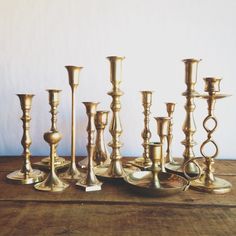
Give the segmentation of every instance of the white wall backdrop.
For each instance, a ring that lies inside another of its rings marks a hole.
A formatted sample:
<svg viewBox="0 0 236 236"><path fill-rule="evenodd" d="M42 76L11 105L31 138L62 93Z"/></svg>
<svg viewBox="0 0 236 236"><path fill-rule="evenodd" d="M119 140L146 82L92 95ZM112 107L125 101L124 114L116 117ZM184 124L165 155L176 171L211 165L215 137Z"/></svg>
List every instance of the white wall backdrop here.
<svg viewBox="0 0 236 236"><path fill-rule="evenodd" d="M173 151L176 156L181 156L184 148L180 143L184 138L182 126L185 115L184 106L185 98L180 95L185 90L184 77L184 64L180 61L185 58L199 58L203 59L199 66L197 90L203 93L203 83L202 78L208 76L222 76L222 92L233 94L232 97L219 101L216 105L216 114L219 120L219 127L214 137L219 145L221 158L236 158L236 145L235 141L236 127L236 26L236 1L229 0L92 0L0 0L0 112L0 155L19 155L23 151L20 142L22 135L21 109L16 93L35 93L32 110L31 135L33 141L31 149L33 155L45 155L49 153L49 148L43 139L43 133L50 129L50 118L48 100L48 95L44 90L50 88L58 88L63 90L59 107L58 126L63 135L58 150L61 155L70 155L70 98L71 94L66 71L64 65L73 65L84 66L77 95L77 155L86 155L86 131L87 119L82 101L100 101L99 109L109 109L111 99L106 93L112 88L109 79L109 64L105 57L111 55L121 55L126 57L123 64L123 80L121 87L125 94L122 98L122 106L121 117L124 131L121 137L124 145L121 151L123 155L132 155L137 156L142 153L142 140L140 135L143 125L143 119L140 90L148 89L156 91L153 97L152 116L162 116L166 114L164 102L171 101L176 102ZM205 101L197 99L195 117L198 131L194 137L199 144L205 139L205 133L202 127L202 120L207 113ZM157 140L155 120L151 118L152 140ZM110 141L110 135L107 128L106 133L106 142ZM199 145L194 150L199 156Z"/></svg>

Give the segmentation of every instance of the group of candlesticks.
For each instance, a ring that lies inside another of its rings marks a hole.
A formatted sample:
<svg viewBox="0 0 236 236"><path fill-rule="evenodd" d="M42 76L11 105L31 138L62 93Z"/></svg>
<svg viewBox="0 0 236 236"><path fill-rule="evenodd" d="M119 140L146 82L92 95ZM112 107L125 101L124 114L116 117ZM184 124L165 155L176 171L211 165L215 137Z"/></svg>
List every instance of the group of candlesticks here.
<svg viewBox="0 0 236 236"><path fill-rule="evenodd" d="M86 191L94 191L101 190L102 180L108 180L123 179L129 184L137 188L141 191L146 189L148 193L153 193L163 195L173 193L175 189L185 190L189 185L193 189L210 193L225 193L231 191L231 185L228 181L214 176L212 165L218 153L218 146L212 138L213 133L217 127L217 122L214 112L216 100L229 96L220 92L220 86L221 78L211 77L204 78L206 94L200 94L194 90L197 79L197 71L200 60L192 59L183 60L185 67L185 82L187 89L182 95L186 97L185 111L186 115L183 127L185 138L182 142L185 148L183 155L183 162L174 161L171 149L173 137L173 115L175 108L175 103L166 103L167 117L155 117L157 124L157 132L160 138L160 142L150 143L151 133L149 126L153 91L141 91L144 119L144 128L141 134L143 141L143 156L126 163L122 162L120 135L122 134L122 127L119 113L121 109L120 97L124 94L120 89L120 84L122 80L122 62L125 57L112 56L108 58L110 65L110 80L112 84L112 90L108 93L112 98L111 108L112 116L109 130L113 140L108 145L113 149L109 156L104 138L104 130L108 122L108 111L97 111L98 102L84 102L88 119L87 131L88 135L87 150L88 155L86 159L78 163L85 171L81 171L77 166L75 154L75 144L76 132L75 121L76 117L75 106L75 93L79 83L79 78L82 67L72 66L65 66L68 72L69 82L72 91L71 116L71 157L69 161L57 155L57 146L62 136L57 128L57 108L59 104L59 95L61 90L53 89L48 90L51 118L51 129L44 134L44 139L50 146L50 156L32 165L38 169L32 169L30 158L30 151L31 139L29 131L30 116L33 94L18 94L23 114L21 119L23 123L23 136L21 142L23 149L23 164L22 168L7 175L7 179L13 183L34 184L35 189L43 191L60 192L70 185L63 180L77 180L76 184ZM203 122L203 126L207 133L207 137L200 147L201 157L195 157L193 148L196 144L193 138L197 128L194 120L195 98L202 98L207 100L207 115ZM206 149L209 144L213 145L214 151L213 155L206 154ZM204 169L197 161L204 157ZM67 168L66 172L58 175L57 170ZM48 176L41 169L49 169ZM210 122L214 123L213 128L207 127Z"/></svg>

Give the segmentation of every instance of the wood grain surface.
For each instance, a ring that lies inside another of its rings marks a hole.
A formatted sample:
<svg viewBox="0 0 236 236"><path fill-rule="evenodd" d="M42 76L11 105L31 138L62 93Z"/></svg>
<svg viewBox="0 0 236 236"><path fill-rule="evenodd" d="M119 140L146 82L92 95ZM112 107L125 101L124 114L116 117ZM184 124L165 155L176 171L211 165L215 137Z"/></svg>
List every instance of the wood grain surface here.
<svg viewBox="0 0 236 236"><path fill-rule="evenodd" d="M61 193L50 193L35 191L32 185L15 185L7 183L5 177L7 173L20 168L21 163L20 158L6 157L0 159L0 235L153 235L236 235L236 193L234 187L230 193L223 195L215 195L198 192L190 190L181 194L168 197L156 198L146 197L131 191L128 185L121 181L118 183L107 182L103 184L102 191L87 193L76 187L72 181L70 187ZM219 176L222 175L235 186L236 184L236 161L216 161L215 167ZM32 160L38 160L38 158L32 158Z"/></svg>

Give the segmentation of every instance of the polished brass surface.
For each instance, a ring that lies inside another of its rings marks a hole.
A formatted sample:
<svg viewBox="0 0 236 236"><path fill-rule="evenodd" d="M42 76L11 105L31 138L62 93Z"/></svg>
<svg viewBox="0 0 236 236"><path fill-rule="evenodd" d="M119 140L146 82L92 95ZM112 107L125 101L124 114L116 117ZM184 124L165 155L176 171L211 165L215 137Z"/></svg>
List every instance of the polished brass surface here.
<svg viewBox="0 0 236 236"><path fill-rule="evenodd" d="M155 196L157 197L166 196L179 193L188 189L188 181L184 178L180 176L173 174L160 171L160 168L158 164L162 158L162 143L149 143L149 155L152 161L151 171L140 171L134 172L126 176L124 179L132 188L132 189L141 194L149 196Z"/></svg>
<svg viewBox="0 0 236 236"><path fill-rule="evenodd" d="M165 145L165 138L167 141L167 139L169 132L170 122L171 118L169 117L154 117L157 123L157 133L163 146ZM168 149L168 145L167 144L167 148L165 153L162 157L160 161L160 164L162 172L163 172L167 171L165 169L166 157Z"/></svg>
<svg viewBox="0 0 236 236"><path fill-rule="evenodd" d="M68 187L69 185L61 180L57 175L56 173L55 166L55 159L56 147L63 136L58 132L56 124L57 118L57 108L59 104L59 94L61 90L51 89L47 90L49 94L49 103L51 107L50 114L51 112L51 130L45 133L44 136L45 141L50 145L50 172L47 177L43 182L38 183L34 185L35 189L42 191L58 192L62 191Z"/></svg>
<svg viewBox="0 0 236 236"><path fill-rule="evenodd" d="M97 111L96 115L95 116L95 125L97 133L96 138L96 145L93 159L96 166L97 165L108 166L110 163L110 158L104 139L104 132L105 128L108 123L108 117L109 111Z"/></svg>
<svg viewBox="0 0 236 236"><path fill-rule="evenodd" d="M22 159L23 157L23 165L21 169L13 172L7 175L7 180L13 183L20 184L30 184L42 181L45 176L45 173L41 171L36 169L32 169L31 164L30 157L31 155L30 150L30 146L32 142L29 131L30 129L30 122L31 118L30 116L30 112L32 105L33 94L17 94L20 100L21 108L23 112L23 117L22 115L21 119L23 123L23 135L21 141L23 148Z"/></svg>
<svg viewBox="0 0 236 236"><path fill-rule="evenodd" d="M144 116L144 128L141 134L143 141L142 145L144 150L142 157L137 158L133 161L131 163L136 166L137 166L142 169L149 169L152 164L152 163L149 157L149 150L148 145L150 141L151 136L151 132L149 127L150 117L151 111L150 113L150 108L152 104L152 97L153 91L141 91L142 99L142 103L144 110L143 112Z"/></svg>
<svg viewBox="0 0 236 236"><path fill-rule="evenodd" d="M71 66L65 66L68 72L69 80L69 84L71 88L72 94L72 98L71 105L72 103L71 118L71 160L70 165L67 171L66 172L61 174L60 176L64 179L79 179L80 175L80 173L76 166L76 156L75 158L76 150L75 144L76 134L76 125L75 121L76 117L75 108L75 93L77 88L79 84L79 78L80 72L83 67Z"/></svg>
<svg viewBox="0 0 236 236"><path fill-rule="evenodd" d="M123 93L120 89L120 85L122 77L122 62L124 58L125 57L110 56L112 57L108 57L108 59L110 63L110 80L113 86L112 91L108 93L112 98L111 108L112 112L112 117L109 130L111 134L112 138L112 140L109 144L109 145L112 149L111 156L110 154L111 162L107 170L107 172L104 172L104 177L107 178L123 178L126 174L122 166L120 149L123 145L120 141L120 136L122 133L122 127L120 119L119 114L121 107L120 97L124 94Z"/></svg>
<svg viewBox="0 0 236 236"><path fill-rule="evenodd" d="M223 179L214 176L214 170L213 168L214 160L217 156L219 151L218 146L214 140L213 140L212 136L218 125L218 122L214 114L216 100L222 98L227 97L227 95L219 94L220 90L220 84L221 78L213 77L204 78L205 84L205 91L209 94L200 96L207 101L208 107L208 113L207 117L203 120L203 126L207 133L207 139L201 144L200 151L205 160L205 166L199 179L191 181L191 188L201 191L210 193L221 194L226 193L230 191L232 186L229 182ZM208 145L212 145L214 150L212 154L207 154L206 150ZM209 127L208 122L212 122L214 124Z"/></svg>
<svg viewBox="0 0 236 236"><path fill-rule="evenodd" d="M102 184L97 178L94 172L93 165L93 158L95 150L95 118L97 105L100 103L94 102L83 102L86 108L86 112L88 117L88 126L87 124L88 140L87 148L88 156L88 164L86 176L81 176L77 183L75 184L81 187L86 191L96 191L101 190L101 186Z"/></svg>

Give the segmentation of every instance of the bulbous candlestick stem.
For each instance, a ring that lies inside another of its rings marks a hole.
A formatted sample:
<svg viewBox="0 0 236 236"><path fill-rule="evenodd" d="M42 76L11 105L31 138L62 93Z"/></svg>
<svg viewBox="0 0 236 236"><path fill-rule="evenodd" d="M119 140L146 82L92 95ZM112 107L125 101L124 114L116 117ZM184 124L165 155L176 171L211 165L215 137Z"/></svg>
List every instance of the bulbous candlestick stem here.
<svg viewBox="0 0 236 236"><path fill-rule="evenodd" d="M51 130L45 133L44 136L45 141L50 145L50 172L47 177L44 181L34 185L35 189L42 191L57 192L63 191L65 189L69 186L68 184L63 182L57 175L55 169L55 157L56 147L63 136L57 131L56 120L57 122L57 108L59 104L59 94L61 90L51 89L47 90L49 94L49 103L51 107Z"/></svg>
<svg viewBox="0 0 236 236"><path fill-rule="evenodd" d="M23 117L22 115L21 119L23 123L23 137L22 135L21 143L23 147L23 151L22 155L23 159L23 165L21 169L13 172L7 175L7 179L13 183L22 184L30 184L42 181L45 175L45 173L41 171L36 169L32 169L30 159L31 154L30 151L30 146L32 142L29 131L30 129L30 122L31 118L30 116L30 112L32 105L33 94L17 94L20 100L21 108L23 112Z"/></svg>

